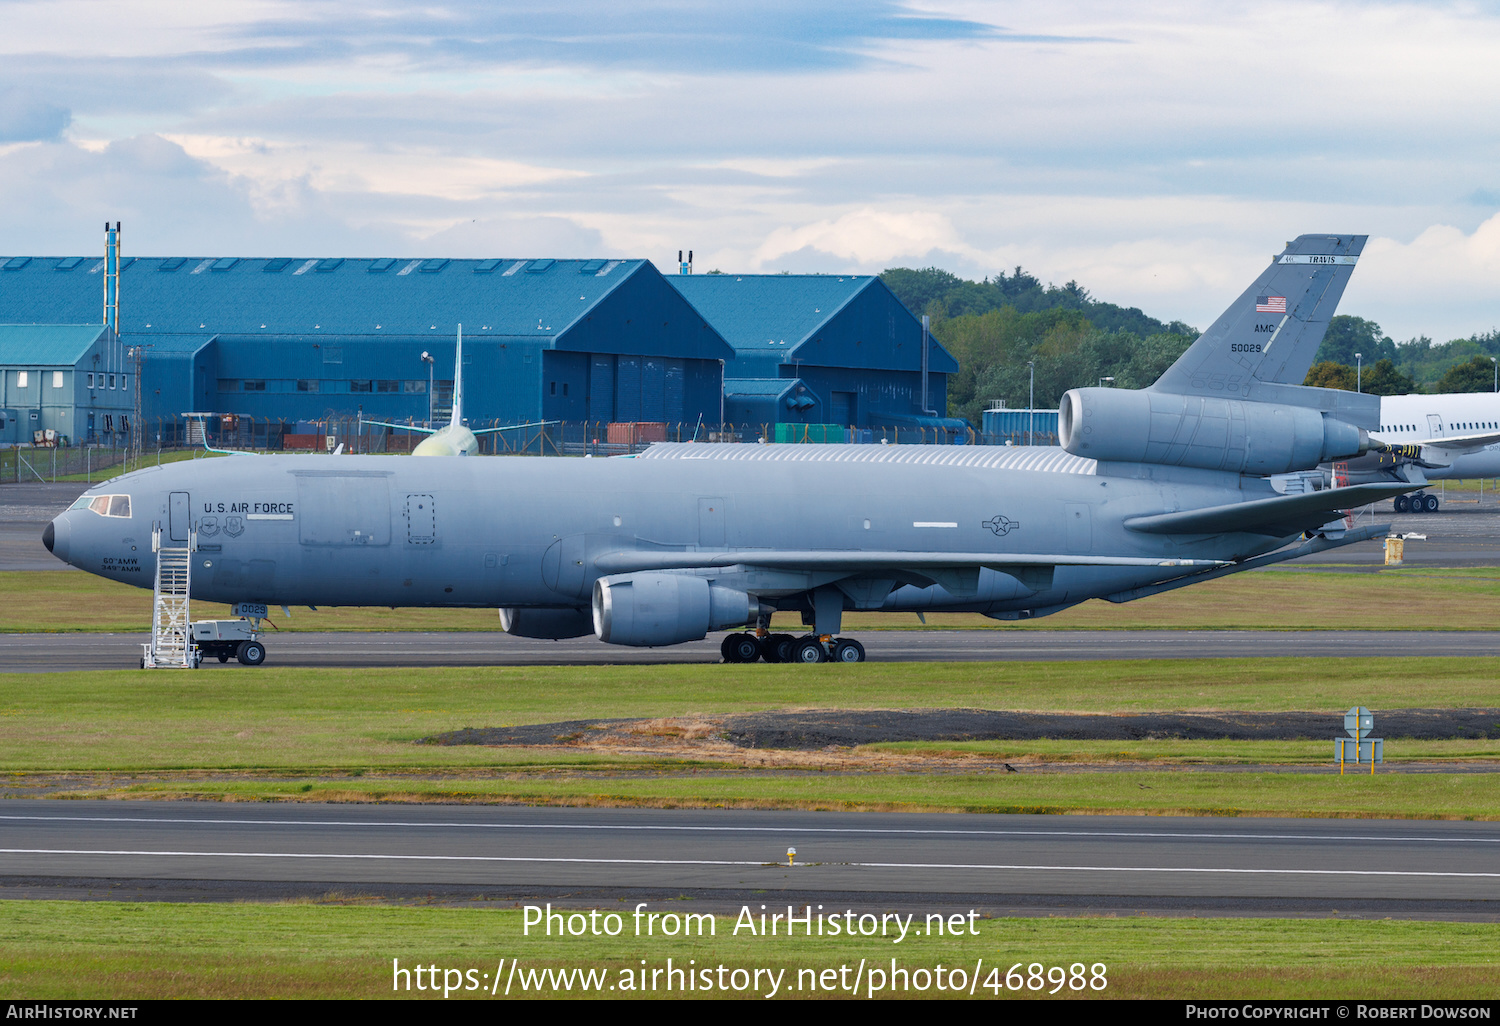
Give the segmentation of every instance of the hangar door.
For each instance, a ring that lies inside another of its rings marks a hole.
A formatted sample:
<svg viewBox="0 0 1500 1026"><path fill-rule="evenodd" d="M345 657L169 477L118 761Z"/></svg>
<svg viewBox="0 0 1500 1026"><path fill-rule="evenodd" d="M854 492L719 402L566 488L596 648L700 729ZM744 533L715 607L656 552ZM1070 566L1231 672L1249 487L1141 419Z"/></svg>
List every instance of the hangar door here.
<svg viewBox="0 0 1500 1026"><path fill-rule="evenodd" d="M615 358L611 355L594 354L590 361L588 393L588 419L597 422L609 422L614 420L615 372Z"/></svg>

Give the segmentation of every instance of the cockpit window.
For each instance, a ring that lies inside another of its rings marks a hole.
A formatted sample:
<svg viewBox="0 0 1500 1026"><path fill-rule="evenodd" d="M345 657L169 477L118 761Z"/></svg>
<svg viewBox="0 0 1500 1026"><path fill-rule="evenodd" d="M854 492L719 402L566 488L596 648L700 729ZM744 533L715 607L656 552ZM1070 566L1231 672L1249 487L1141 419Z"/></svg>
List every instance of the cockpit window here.
<svg viewBox="0 0 1500 1026"><path fill-rule="evenodd" d="M101 496L82 496L69 509L89 509L101 516L123 518L130 518L131 514L130 505L130 497L126 495L105 495Z"/></svg>

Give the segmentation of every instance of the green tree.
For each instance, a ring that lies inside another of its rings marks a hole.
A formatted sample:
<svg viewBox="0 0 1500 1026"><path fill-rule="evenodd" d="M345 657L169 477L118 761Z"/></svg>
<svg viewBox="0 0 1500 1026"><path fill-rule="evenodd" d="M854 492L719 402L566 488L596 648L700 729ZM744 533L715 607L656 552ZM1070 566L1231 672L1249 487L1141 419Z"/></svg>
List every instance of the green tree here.
<svg viewBox="0 0 1500 1026"><path fill-rule="evenodd" d="M1437 382L1436 391L1443 393L1487 392L1494 390L1495 366L1487 356L1476 356L1467 362L1452 367Z"/></svg>
<svg viewBox="0 0 1500 1026"><path fill-rule="evenodd" d="M1117 387L1137 389L1147 387L1155 382L1195 341L1195 336L1187 333L1170 332L1150 335L1134 347L1126 363L1114 371Z"/></svg>
<svg viewBox="0 0 1500 1026"><path fill-rule="evenodd" d="M1355 316L1335 315L1330 321L1322 342L1315 357L1315 362L1331 362L1352 366L1356 364L1355 353L1361 354L1365 365L1370 365L1381 359L1389 359L1394 363L1398 357L1397 344L1384 335L1378 323Z"/></svg>
<svg viewBox="0 0 1500 1026"><path fill-rule="evenodd" d="M1303 383L1308 386L1339 389L1350 391L1356 391L1356 368L1331 361L1323 361L1312 365Z"/></svg>
<svg viewBox="0 0 1500 1026"><path fill-rule="evenodd" d="M1137 308L1127 308L1095 299L1075 280L1061 286L1046 285L1019 266L1010 273L1003 272L978 282L970 281L934 267L922 269L894 268L881 273L882 280L912 312L932 314L939 303L945 316L979 315L1006 307L1013 307L1022 314L1058 309L1080 312L1096 327L1108 331L1129 331L1141 336L1159 333L1198 334L1195 330L1179 321L1165 323L1147 315Z"/></svg>
<svg viewBox="0 0 1500 1026"><path fill-rule="evenodd" d="M1381 359L1372 366L1366 366L1363 372L1362 388L1364 392L1377 395L1391 395L1408 394L1415 391L1415 382L1411 376L1401 373L1390 359Z"/></svg>

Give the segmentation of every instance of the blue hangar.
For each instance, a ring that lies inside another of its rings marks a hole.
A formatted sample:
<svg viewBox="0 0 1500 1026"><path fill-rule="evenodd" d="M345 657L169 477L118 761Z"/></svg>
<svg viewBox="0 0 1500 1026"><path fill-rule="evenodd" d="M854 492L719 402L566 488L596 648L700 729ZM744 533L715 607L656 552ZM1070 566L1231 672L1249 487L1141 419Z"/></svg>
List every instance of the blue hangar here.
<svg viewBox="0 0 1500 1026"><path fill-rule="evenodd" d="M866 275L738 275L714 274L672 276L667 279L733 348L733 359L726 364L724 386L725 420L738 424L817 423L859 427L957 426L963 422L946 419L946 378L959 369L956 360L933 338L924 335L921 323L877 277Z"/></svg>
<svg viewBox="0 0 1500 1026"><path fill-rule="evenodd" d="M546 420L589 421L716 422L720 416L722 367L736 352L647 260L121 258L118 263L119 336L114 340L104 258L0 258L0 358L8 383L25 373L28 390L18 391L19 407L44 403L54 370L67 373L67 386L55 389L53 417L74 442L102 440L103 416L95 417L90 439L86 409L108 405L117 425L119 401L138 352L145 425L175 420L184 411L237 414L259 420L318 421L333 417L423 421L446 406L454 364L456 324L464 328L465 412L472 424ZM110 363L103 376L91 373L98 356Z"/></svg>

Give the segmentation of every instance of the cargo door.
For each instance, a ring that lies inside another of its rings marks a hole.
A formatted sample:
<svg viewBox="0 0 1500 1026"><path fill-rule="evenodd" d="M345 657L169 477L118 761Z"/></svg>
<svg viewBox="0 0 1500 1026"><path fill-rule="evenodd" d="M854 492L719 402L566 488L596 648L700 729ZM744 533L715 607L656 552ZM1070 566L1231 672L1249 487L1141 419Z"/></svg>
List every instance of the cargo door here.
<svg viewBox="0 0 1500 1026"><path fill-rule="evenodd" d="M187 543L189 539L191 509L190 504L190 494L186 492L171 492L170 496L169 513L169 539L174 542Z"/></svg>
<svg viewBox="0 0 1500 1026"><path fill-rule="evenodd" d="M390 545L392 532L391 497L387 474L383 472L296 472L298 494L296 519L299 526L299 541L303 546L358 547Z"/></svg>

